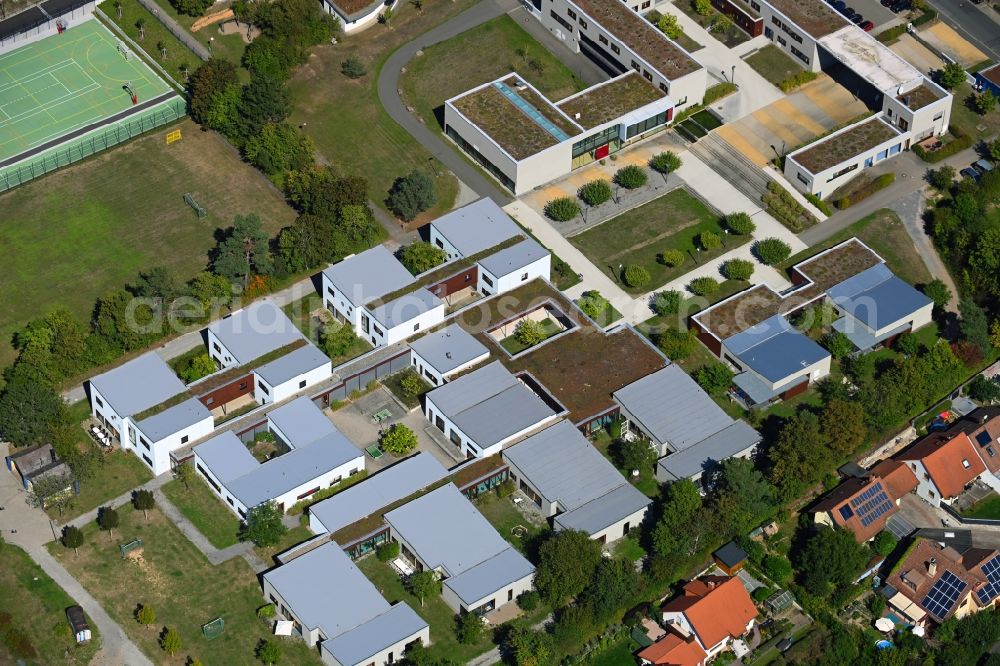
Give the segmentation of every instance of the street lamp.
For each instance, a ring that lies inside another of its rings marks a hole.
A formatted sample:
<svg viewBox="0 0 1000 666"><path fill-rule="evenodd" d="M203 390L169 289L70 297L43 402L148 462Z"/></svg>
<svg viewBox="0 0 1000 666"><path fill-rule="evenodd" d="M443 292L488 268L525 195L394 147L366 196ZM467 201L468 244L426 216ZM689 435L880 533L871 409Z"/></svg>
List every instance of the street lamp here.
<svg viewBox="0 0 1000 666"><path fill-rule="evenodd" d="M208 48L210 53L210 57L213 53L213 47L214 37L210 37L208 43Z"/></svg>
<svg viewBox="0 0 1000 666"><path fill-rule="evenodd" d="M728 228L724 228L724 236L722 237L723 247L728 247L726 243L725 238L728 237L729 232Z"/></svg>
<svg viewBox="0 0 1000 666"><path fill-rule="evenodd" d="M731 81L734 85L735 83L735 65L734 63L731 67Z"/></svg>

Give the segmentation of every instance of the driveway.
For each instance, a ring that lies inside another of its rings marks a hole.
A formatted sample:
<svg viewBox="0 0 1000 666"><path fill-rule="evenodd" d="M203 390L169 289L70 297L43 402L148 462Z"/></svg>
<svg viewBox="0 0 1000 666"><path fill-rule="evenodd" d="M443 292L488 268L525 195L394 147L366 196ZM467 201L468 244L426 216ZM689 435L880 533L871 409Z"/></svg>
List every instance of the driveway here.
<svg viewBox="0 0 1000 666"><path fill-rule="evenodd" d="M924 74L929 76L933 71L940 70L944 65L944 61L936 54L909 34L905 34L889 47L892 51L914 66Z"/></svg>
<svg viewBox="0 0 1000 666"><path fill-rule="evenodd" d="M953 58L963 66L967 68L977 64L987 59L987 55L981 50L960 35L954 28L943 22L937 22L919 31L919 36L941 52ZM996 28L1000 31L1000 25Z"/></svg>

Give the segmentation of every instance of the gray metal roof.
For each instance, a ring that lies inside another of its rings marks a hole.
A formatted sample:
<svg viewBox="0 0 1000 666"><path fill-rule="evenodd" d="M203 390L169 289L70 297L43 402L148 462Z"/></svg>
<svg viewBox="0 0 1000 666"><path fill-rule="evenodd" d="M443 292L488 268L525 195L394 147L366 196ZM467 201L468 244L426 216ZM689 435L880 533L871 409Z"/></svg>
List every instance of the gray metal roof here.
<svg viewBox="0 0 1000 666"><path fill-rule="evenodd" d="M450 589L466 604L472 604L511 584L519 581L533 574L536 568L512 546L508 546L505 550L460 574L445 580L443 584Z"/></svg>
<svg viewBox="0 0 1000 666"><path fill-rule="evenodd" d="M709 437L695 446L660 459L658 466L670 477L677 480L694 477L709 470L718 463L752 448L760 442L761 435L741 419L735 422L727 428Z"/></svg>
<svg viewBox="0 0 1000 666"><path fill-rule="evenodd" d="M217 336L239 365L247 364L266 354L291 343L303 337L301 333L278 306L269 300L265 299L256 302L210 325L209 329Z"/></svg>
<svg viewBox="0 0 1000 666"><path fill-rule="evenodd" d="M571 511L605 495L613 489L629 484L619 471L568 421L562 421L504 450L502 456L516 467L548 502L557 502L562 511Z"/></svg>
<svg viewBox="0 0 1000 666"><path fill-rule="evenodd" d="M492 446L515 434L538 424L554 415L553 410L537 395L506 370L500 362L496 362L463 376L428 393L428 397L443 415L457 426L481 448Z"/></svg>
<svg viewBox="0 0 1000 666"><path fill-rule="evenodd" d="M325 365L329 368L330 360L322 351L310 342L304 346L294 350L287 354L258 368L254 372L271 386L279 385Z"/></svg>
<svg viewBox="0 0 1000 666"><path fill-rule="evenodd" d="M485 561L496 556L510 546L454 484L447 484L385 514L385 520L398 535L411 546L414 553L431 568L442 567L448 577L458 576Z"/></svg>
<svg viewBox="0 0 1000 666"><path fill-rule="evenodd" d="M194 447L193 451L204 463L208 469L220 483L226 484L257 469L260 464L238 437L231 431L226 431Z"/></svg>
<svg viewBox="0 0 1000 666"><path fill-rule="evenodd" d="M429 626L406 602L400 602L381 614L342 634L321 644L321 650L330 653L339 664L351 665L367 663L370 658L385 649L419 632Z"/></svg>
<svg viewBox="0 0 1000 666"><path fill-rule="evenodd" d="M519 270L548 255L548 251L533 239L527 238L521 242L495 253L478 262L486 271L495 276L501 277Z"/></svg>
<svg viewBox="0 0 1000 666"><path fill-rule="evenodd" d="M385 469L357 484L311 506L309 510L310 514L321 522L328 532L334 532L367 516L382 508L438 481L448 475L448 471L430 453L419 453Z"/></svg>
<svg viewBox="0 0 1000 666"><path fill-rule="evenodd" d="M148 352L109 371L93 377L90 381L111 407L120 417L126 418L159 404L184 391L186 387L162 358L154 352Z"/></svg>
<svg viewBox="0 0 1000 666"><path fill-rule="evenodd" d="M372 308L371 313L375 320L387 329L403 324L435 308L444 306L442 300L425 288L421 288L399 297L388 303Z"/></svg>
<svg viewBox="0 0 1000 666"><path fill-rule="evenodd" d="M337 544L330 542L312 550L262 575L286 602L290 610L309 630L318 629L330 640L388 611L391 606Z"/></svg>
<svg viewBox="0 0 1000 666"><path fill-rule="evenodd" d="M734 421L695 381L676 364L671 364L658 371L644 377L616 391L612 397L660 444L669 443L674 450L683 450L730 425Z"/></svg>
<svg viewBox="0 0 1000 666"><path fill-rule="evenodd" d="M603 496L597 498L578 508L555 517L554 523L564 529L580 530L592 535L648 507L653 501L630 484L625 483Z"/></svg>
<svg viewBox="0 0 1000 666"><path fill-rule="evenodd" d="M410 272L383 246L379 245L329 266L323 272L337 291L343 294L356 306L361 306L411 284L415 281Z"/></svg>
<svg viewBox="0 0 1000 666"><path fill-rule="evenodd" d="M136 425L149 440L154 442L176 433L183 429L207 419L212 418L210 411L197 399L193 397L185 401L136 423Z"/></svg>
<svg viewBox="0 0 1000 666"><path fill-rule="evenodd" d="M782 315L774 315L763 322L726 339L724 344L738 359L742 363L773 383L779 382L787 377L828 357L829 353L818 344L792 327Z"/></svg>
<svg viewBox="0 0 1000 666"><path fill-rule="evenodd" d="M410 344L412 351L417 354L433 368L441 374L446 374L483 356L489 354L489 350L471 334L457 324L452 324L442 330L427 334Z"/></svg>
<svg viewBox="0 0 1000 666"><path fill-rule="evenodd" d="M828 297L841 309L846 311L875 331L885 327L913 314L919 310L931 304L932 300L896 276L883 264L876 265L828 289Z"/></svg>
<svg viewBox="0 0 1000 666"><path fill-rule="evenodd" d="M431 222L432 226L453 245L462 256L467 257L495 246L510 238L522 233L517 225L492 199L484 198L449 213Z"/></svg>
<svg viewBox="0 0 1000 666"><path fill-rule="evenodd" d="M303 446L333 432L339 432L329 418L306 396L301 396L270 411L267 415L268 420L288 438L287 443L294 447Z"/></svg>

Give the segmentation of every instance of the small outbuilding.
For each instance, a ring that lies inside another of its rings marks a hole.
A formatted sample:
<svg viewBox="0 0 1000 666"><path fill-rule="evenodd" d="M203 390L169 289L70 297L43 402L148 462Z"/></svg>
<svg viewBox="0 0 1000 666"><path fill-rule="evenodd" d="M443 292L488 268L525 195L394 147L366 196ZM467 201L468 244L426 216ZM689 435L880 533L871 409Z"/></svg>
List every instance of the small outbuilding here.
<svg viewBox="0 0 1000 666"><path fill-rule="evenodd" d="M734 541L730 541L713 553L713 559L717 566L729 576L733 576L744 567L747 557L747 553Z"/></svg>

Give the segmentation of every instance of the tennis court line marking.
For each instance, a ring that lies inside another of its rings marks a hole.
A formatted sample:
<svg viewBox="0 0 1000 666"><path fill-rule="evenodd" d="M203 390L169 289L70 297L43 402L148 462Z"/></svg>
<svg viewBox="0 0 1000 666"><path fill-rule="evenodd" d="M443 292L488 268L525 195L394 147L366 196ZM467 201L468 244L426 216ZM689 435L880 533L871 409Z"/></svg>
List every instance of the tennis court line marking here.
<svg viewBox="0 0 1000 666"><path fill-rule="evenodd" d="M69 94L69 89L61 82L55 79L55 82L47 86L35 90L19 98L14 99L0 106L0 112L5 116L8 121L14 119L5 111L5 107L14 104L30 97L34 99L34 94L60 85Z"/></svg>
<svg viewBox="0 0 1000 666"><path fill-rule="evenodd" d="M59 82L67 90L67 94L56 98L44 104L40 104L35 108L14 116L8 116L8 120L0 122L0 128L9 123L18 122L42 113L49 113L50 110L56 107L101 87L74 59L69 59L68 64L76 65L80 72L90 80L90 83L83 87L71 92L65 85ZM33 97L34 93L39 91L34 91L27 96Z"/></svg>
<svg viewBox="0 0 1000 666"><path fill-rule="evenodd" d="M70 58L37 71L32 75L23 79L18 79L9 84L0 87L0 94L16 86L21 86L25 84L64 68L75 65L79 68L79 64L72 58Z"/></svg>

